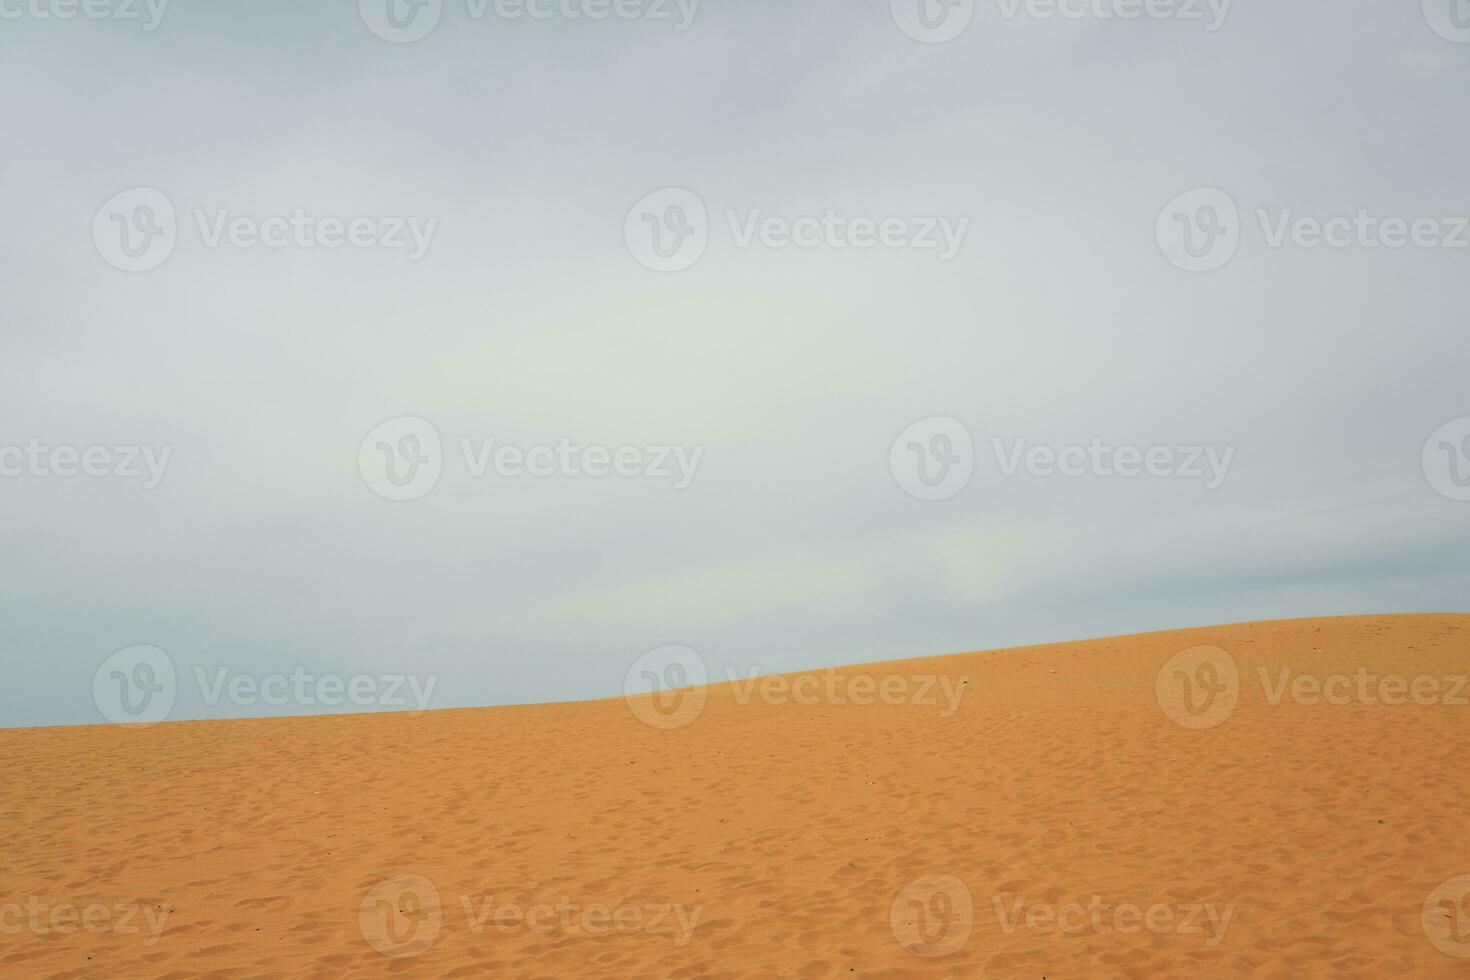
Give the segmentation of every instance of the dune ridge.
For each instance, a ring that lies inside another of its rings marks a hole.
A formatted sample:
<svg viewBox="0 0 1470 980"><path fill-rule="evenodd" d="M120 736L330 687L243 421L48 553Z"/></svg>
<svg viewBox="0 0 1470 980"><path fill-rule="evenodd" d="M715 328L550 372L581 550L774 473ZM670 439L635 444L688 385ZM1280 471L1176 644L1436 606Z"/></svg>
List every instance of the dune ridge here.
<svg viewBox="0 0 1470 980"><path fill-rule="evenodd" d="M631 699L485 709L0 731L7 847L0 868L0 975L23 977L836 977L1470 976L1470 807L1466 807L1470 614L1349 617L1250 623L861 665Z"/></svg>

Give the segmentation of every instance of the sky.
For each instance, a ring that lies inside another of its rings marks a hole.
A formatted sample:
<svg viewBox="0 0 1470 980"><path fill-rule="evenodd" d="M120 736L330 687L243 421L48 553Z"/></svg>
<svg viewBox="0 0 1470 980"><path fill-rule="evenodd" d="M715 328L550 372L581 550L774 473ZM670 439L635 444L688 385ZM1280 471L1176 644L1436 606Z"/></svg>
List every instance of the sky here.
<svg viewBox="0 0 1470 980"><path fill-rule="evenodd" d="M1459 0L1212 5L1199 0L728 2L656 0L365 0L330 4L0 0L1 157L0 452L0 727L504 704L618 696L648 650L687 647L710 679L1253 619L1470 608L1470 387L1466 82L1470 72L1470 6Z"/></svg>

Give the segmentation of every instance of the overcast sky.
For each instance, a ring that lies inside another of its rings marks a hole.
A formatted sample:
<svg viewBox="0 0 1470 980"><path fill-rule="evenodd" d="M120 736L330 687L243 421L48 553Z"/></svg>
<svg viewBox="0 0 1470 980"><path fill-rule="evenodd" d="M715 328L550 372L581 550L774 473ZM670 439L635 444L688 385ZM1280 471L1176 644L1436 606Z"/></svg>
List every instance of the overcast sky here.
<svg viewBox="0 0 1470 980"><path fill-rule="evenodd" d="M353 707L206 695L197 677L433 675L432 708L612 696L643 651L673 643L698 650L713 677L1261 618L1470 608L1469 514L1449 454L1470 411L1469 130L1470 9L1333 0L1106 18L1128 0L1089 0L1075 20L996 0L917 14L887 0L628 5L605 19L508 17L455 0L422 9L286 2L135 6L142 20L39 17L58 0L0 0L4 292L0 306L0 509L0 726L102 722L93 680L114 652L144 644L165 651L178 677L172 718L319 712ZM494 447L604 447L640 475L514 474L470 466L490 438ZM1313 243L1309 227L1271 245L1280 222L1354 215L1424 224L1420 243L1388 248L1361 219L1343 248ZM1011 453L1091 444L1082 476L1005 463ZM1168 447L1153 475L1117 476L1115 448ZM62 447L106 449L74 477ZM361 244L339 242L355 217Z"/></svg>

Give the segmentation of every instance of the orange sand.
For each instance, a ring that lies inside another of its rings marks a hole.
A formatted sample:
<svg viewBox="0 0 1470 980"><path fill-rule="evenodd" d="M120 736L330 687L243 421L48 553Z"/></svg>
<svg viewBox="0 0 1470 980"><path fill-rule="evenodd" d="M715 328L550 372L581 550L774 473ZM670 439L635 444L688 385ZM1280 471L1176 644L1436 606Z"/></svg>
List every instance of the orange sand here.
<svg viewBox="0 0 1470 980"><path fill-rule="evenodd" d="M1470 976L1470 873L1470 690L1451 690L1469 668L1470 615L1343 618L1236 625L844 668L840 678L898 676L913 694L926 675L941 674L965 694L950 718L939 704L740 703L728 683L714 687L691 725L666 731L642 723L623 700L482 710L0 731L0 810L7 838L0 874L0 975L7 977L689 977ZM1322 680L1365 670L1375 700L1382 677L1420 678L1423 704L1309 703L1311 692L1269 703L1284 668ZM1195 655L1159 673L1176 653L1203 643L1223 648L1239 667L1238 704L1221 721L1196 689L1187 728L1164 710L1184 681L1210 685Z"/></svg>

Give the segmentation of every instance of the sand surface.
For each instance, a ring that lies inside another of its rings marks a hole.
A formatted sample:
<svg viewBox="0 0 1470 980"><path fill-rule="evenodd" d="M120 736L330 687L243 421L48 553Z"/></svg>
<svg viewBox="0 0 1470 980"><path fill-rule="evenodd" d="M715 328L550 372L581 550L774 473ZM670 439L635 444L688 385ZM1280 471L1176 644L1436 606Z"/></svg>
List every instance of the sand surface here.
<svg viewBox="0 0 1470 980"><path fill-rule="evenodd" d="M692 719L686 701L657 704L678 727L651 726L625 701L397 714L1 731L0 977L835 977L1470 976L1470 877L1470 812L1470 691L1464 688L1470 615L1343 618L1235 625L844 668L788 691L713 687Z"/></svg>

